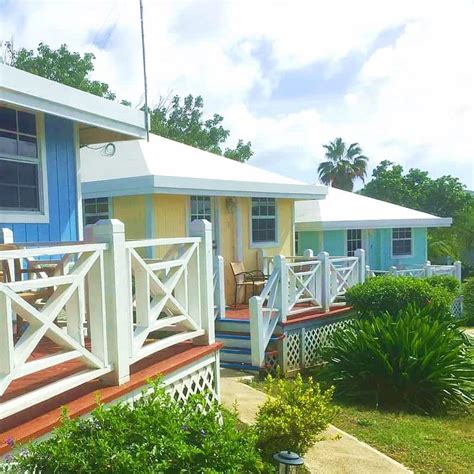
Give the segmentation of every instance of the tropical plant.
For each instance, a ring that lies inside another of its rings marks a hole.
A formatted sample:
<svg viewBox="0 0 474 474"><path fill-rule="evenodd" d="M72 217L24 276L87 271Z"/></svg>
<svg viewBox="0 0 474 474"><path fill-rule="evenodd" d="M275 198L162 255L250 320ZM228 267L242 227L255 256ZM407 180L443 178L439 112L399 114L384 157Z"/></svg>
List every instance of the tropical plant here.
<svg viewBox="0 0 474 474"><path fill-rule="evenodd" d="M463 286L462 290L464 301L463 299L463 304L464 316L468 325L474 325L474 277L470 277L472 278L467 279Z"/></svg>
<svg viewBox="0 0 474 474"><path fill-rule="evenodd" d="M356 319L353 324L333 333L329 346L323 349L323 357L327 362L320 376L336 386L337 396L359 399L383 407L404 407L427 413L445 413L453 409L467 409L474 401L474 363L469 352L467 339L459 329L443 315L439 308L428 306L421 309L412 305L400 311L395 319L389 313L379 314L370 318Z"/></svg>
<svg viewBox="0 0 474 474"><path fill-rule="evenodd" d="M238 473L243 472L256 473L265 471L266 467L256 446L257 439L252 429L240 424L235 414L223 410L215 403L209 404L206 395L194 395L185 403L177 403L161 388L154 384L151 393L144 395L132 405L123 403L108 407L100 406L86 419L70 419L64 414L60 427L47 440L26 446L26 450L13 458L10 464L15 466L15 472L67 473L89 472L112 473L217 473L221 472Z"/></svg>
<svg viewBox="0 0 474 474"><path fill-rule="evenodd" d="M304 381L299 373L294 380L268 377L265 383L265 390L270 396L258 412L255 425L259 445L266 457L283 450L290 450L302 455L319 439L322 431L326 429L339 410L331 404L333 393L333 388L323 391L320 387L311 377Z"/></svg>
<svg viewBox="0 0 474 474"><path fill-rule="evenodd" d="M327 161L320 163L318 167L319 177L322 183L337 188L348 191L352 191L355 179L361 179L363 182L367 173L367 166L368 158L362 154L362 150L358 143L351 143L348 148L341 138L337 138L328 144L323 146L326 150L325 157Z"/></svg>
<svg viewBox="0 0 474 474"><path fill-rule="evenodd" d="M458 295L461 288L461 283L456 277L448 275L435 275L430 277L425 278L424 281L434 287L438 287L443 288L447 290L454 295Z"/></svg>
<svg viewBox="0 0 474 474"><path fill-rule="evenodd" d="M410 304L422 308L430 304L439 308L443 314L449 317L451 309L456 293L448 290L441 285L432 285L425 279L406 276L381 276L368 279L362 284L356 285L347 290L345 297L348 304L362 317L368 317L372 314L381 314L387 312L396 318L400 310L406 309Z"/></svg>

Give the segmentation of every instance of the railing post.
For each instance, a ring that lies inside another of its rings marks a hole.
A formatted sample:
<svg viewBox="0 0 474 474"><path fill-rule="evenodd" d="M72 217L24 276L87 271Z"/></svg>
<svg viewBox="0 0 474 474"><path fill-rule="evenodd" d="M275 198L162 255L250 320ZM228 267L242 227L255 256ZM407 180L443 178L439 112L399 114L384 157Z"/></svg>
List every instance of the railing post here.
<svg viewBox="0 0 474 474"><path fill-rule="evenodd" d="M201 241L199 245L199 266L201 313L201 326L205 331L205 335L194 340L198 344L208 345L215 343L214 302L213 279L212 232L212 224L206 220L194 220L190 226L190 236L195 237L200 237Z"/></svg>
<svg viewBox="0 0 474 474"><path fill-rule="evenodd" d="M114 371L104 377L105 382L115 385L125 384L130 378L129 350L130 346L130 331L132 320L128 277L128 260L125 245L125 228L123 223L115 218L108 220L101 220L91 226L86 227L86 239L99 243L108 243L108 248L104 253L104 284L107 327L106 331L107 337L108 361L114 366ZM95 303L90 301L90 305Z"/></svg>
<svg viewBox="0 0 474 474"><path fill-rule="evenodd" d="M249 301L250 325L251 353L251 361L253 366L257 367L261 367L264 361L265 355L264 326L263 328L263 299L258 296L252 296Z"/></svg>
<svg viewBox="0 0 474 474"><path fill-rule="evenodd" d="M330 266L329 255L327 252L323 251L319 253L317 258L321 261L321 301L322 307L325 312L329 311L331 298L330 293Z"/></svg>
<svg viewBox="0 0 474 474"><path fill-rule="evenodd" d="M14 242L13 237L13 232L11 229L7 228L0 228L0 244L10 244Z"/></svg>
<svg viewBox="0 0 474 474"><path fill-rule="evenodd" d="M216 275L216 285L214 289L214 303L216 306L217 318L224 319L225 317L225 286L224 263L224 258L220 255L216 255L214 258L214 272Z"/></svg>
<svg viewBox="0 0 474 474"><path fill-rule="evenodd" d="M366 279L371 277L372 276L370 266L368 265L365 266Z"/></svg>
<svg viewBox="0 0 474 474"><path fill-rule="evenodd" d="M395 266L391 266L389 269L390 274L394 276L397 276L397 268Z"/></svg>
<svg viewBox="0 0 474 474"><path fill-rule="evenodd" d="M311 289L312 294L313 294L315 299L318 300L318 283L317 278L318 272L312 268L310 269L314 271L313 277L312 275L312 280L309 285ZM303 253L304 259L307 260L314 260L314 253L312 249L306 249Z"/></svg>
<svg viewBox="0 0 474 474"><path fill-rule="evenodd" d="M289 299L288 294L289 283L288 274L288 270L285 257L281 255L278 255L273 258L273 271L279 272L279 283L277 291L276 304L277 309L278 307L280 320L285 323L287 319Z"/></svg>
<svg viewBox="0 0 474 474"><path fill-rule="evenodd" d="M307 258L311 259L314 258L314 254L312 249L306 249L303 254L304 257Z"/></svg>
<svg viewBox="0 0 474 474"><path fill-rule="evenodd" d="M433 270L431 264L432 263L428 260L427 259L425 266L424 265L425 271L425 276L427 277L431 277L433 274Z"/></svg>
<svg viewBox="0 0 474 474"><path fill-rule="evenodd" d="M365 252L363 249L362 249L356 249L354 253L354 256L358 258L358 283L364 283L366 276Z"/></svg>
<svg viewBox="0 0 474 474"><path fill-rule="evenodd" d="M454 267L454 275L461 283L462 279L462 265L461 261L455 261L453 265Z"/></svg>

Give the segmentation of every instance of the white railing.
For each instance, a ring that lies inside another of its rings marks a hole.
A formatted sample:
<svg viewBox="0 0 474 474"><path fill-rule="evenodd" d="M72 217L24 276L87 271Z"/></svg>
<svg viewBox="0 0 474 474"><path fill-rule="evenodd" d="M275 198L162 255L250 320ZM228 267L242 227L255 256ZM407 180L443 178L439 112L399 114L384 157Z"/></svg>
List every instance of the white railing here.
<svg viewBox="0 0 474 474"><path fill-rule="evenodd" d="M225 318L225 283L224 264L224 260L221 255L214 256L213 277L214 301L214 319L221 319Z"/></svg>
<svg viewBox="0 0 474 474"><path fill-rule="evenodd" d="M303 261L294 261L291 263L287 263L288 271L288 281L289 285L288 296L289 301L287 311L289 315L292 315L306 312L308 307L322 307L322 287L321 283L322 261L317 259L312 258L310 259L303 259Z"/></svg>
<svg viewBox="0 0 474 474"><path fill-rule="evenodd" d="M382 275L387 274L395 276L409 276L419 278L434 276L452 276L461 281L461 262L459 261L454 262L453 265L432 265L428 260L425 265L419 266L415 266L408 268L399 268L392 266L386 271L369 269L370 276Z"/></svg>
<svg viewBox="0 0 474 474"><path fill-rule="evenodd" d="M0 261L4 270L4 282L0 284L0 397L4 395L11 384L17 379L32 375L66 362L79 361L75 372L48 384L0 403L0 420L33 405L112 372L107 347L104 278L104 253L108 248L106 244L96 243L77 243L68 245L25 248L0 251ZM72 260L67 273L50 272L51 276L36 271L34 279L24 279L30 261L46 258L57 257L58 268L66 258ZM47 339L51 353L41 357L33 354L36 349L41 355ZM20 275L11 272L8 278L6 265L22 269Z"/></svg>
<svg viewBox="0 0 474 474"><path fill-rule="evenodd" d="M4 418L99 377L109 384L119 385L128 381L132 364L163 349L188 340L204 345L214 343L214 303L212 265L212 227L207 221L195 221L191 225L189 238L148 240L125 242L124 226L119 220L103 220L86 228L86 242L40 247L36 246L14 249L0 248L0 270L4 270L3 281L0 285L0 419ZM13 382L22 377L35 374L67 362L73 363L73 368L58 379L59 371L54 374L54 381L25 394L15 396L6 391ZM57 259L47 261L47 266L56 265L54 272L40 266L51 256ZM151 248L152 259L143 258L142 251ZM17 278L11 278L11 267L16 270ZM36 278L25 279L24 275L31 272ZM34 261L34 268L27 271ZM20 320L25 322L20 328Z"/></svg>

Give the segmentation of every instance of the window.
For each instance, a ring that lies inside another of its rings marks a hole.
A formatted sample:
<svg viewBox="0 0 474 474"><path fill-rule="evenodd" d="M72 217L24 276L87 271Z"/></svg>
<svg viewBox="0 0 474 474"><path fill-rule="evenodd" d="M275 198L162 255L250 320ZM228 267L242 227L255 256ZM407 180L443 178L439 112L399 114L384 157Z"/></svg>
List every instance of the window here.
<svg viewBox="0 0 474 474"><path fill-rule="evenodd" d="M35 114L30 113L6 107L0 105L0 210L40 211L39 161L37 129Z"/></svg>
<svg viewBox="0 0 474 474"><path fill-rule="evenodd" d="M84 200L84 225L94 224L102 219L110 219L109 198L103 197L105 198L93 198Z"/></svg>
<svg viewBox="0 0 474 474"><path fill-rule="evenodd" d="M276 210L275 199L271 198L252 198L252 208L251 219L252 231L252 243L276 242Z"/></svg>
<svg viewBox="0 0 474 474"><path fill-rule="evenodd" d="M190 219L191 221L204 219L210 222L212 222L211 202L211 198L208 196L191 196L191 206Z"/></svg>
<svg viewBox="0 0 474 474"><path fill-rule="evenodd" d="M357 249L362 249L362 233L361 229L347 229L347 256L354 256L354 254Z"/></svg>
<svg viewBox="0 0 474 474"><path fill-rule="evenodd" d="M392 254L394 257L399 256L412 256L412 228L394 228L392 231Z"/></svg>

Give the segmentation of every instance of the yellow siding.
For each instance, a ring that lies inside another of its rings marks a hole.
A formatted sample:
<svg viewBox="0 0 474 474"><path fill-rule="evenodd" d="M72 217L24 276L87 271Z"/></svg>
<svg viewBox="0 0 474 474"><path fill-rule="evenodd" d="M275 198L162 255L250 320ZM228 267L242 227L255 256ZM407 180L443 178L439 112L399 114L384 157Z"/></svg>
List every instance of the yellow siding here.
<svg viewBox="0 0 474 474"><path fill-rule="evenodd" d="M154 238L161 238L185 237L187 230L187 211L189 196L177 195L153 195L154 215Z"/></svg>
<svg viewBox="0 0 474 474"><path fill-rule="evenodd" d="M113 217L122 221L125 225L125 231L126 239L132 240L145 238L146 234L145 196L141 195L136 196L130 196L114 197L112 206L113 212Z"/></svg>

